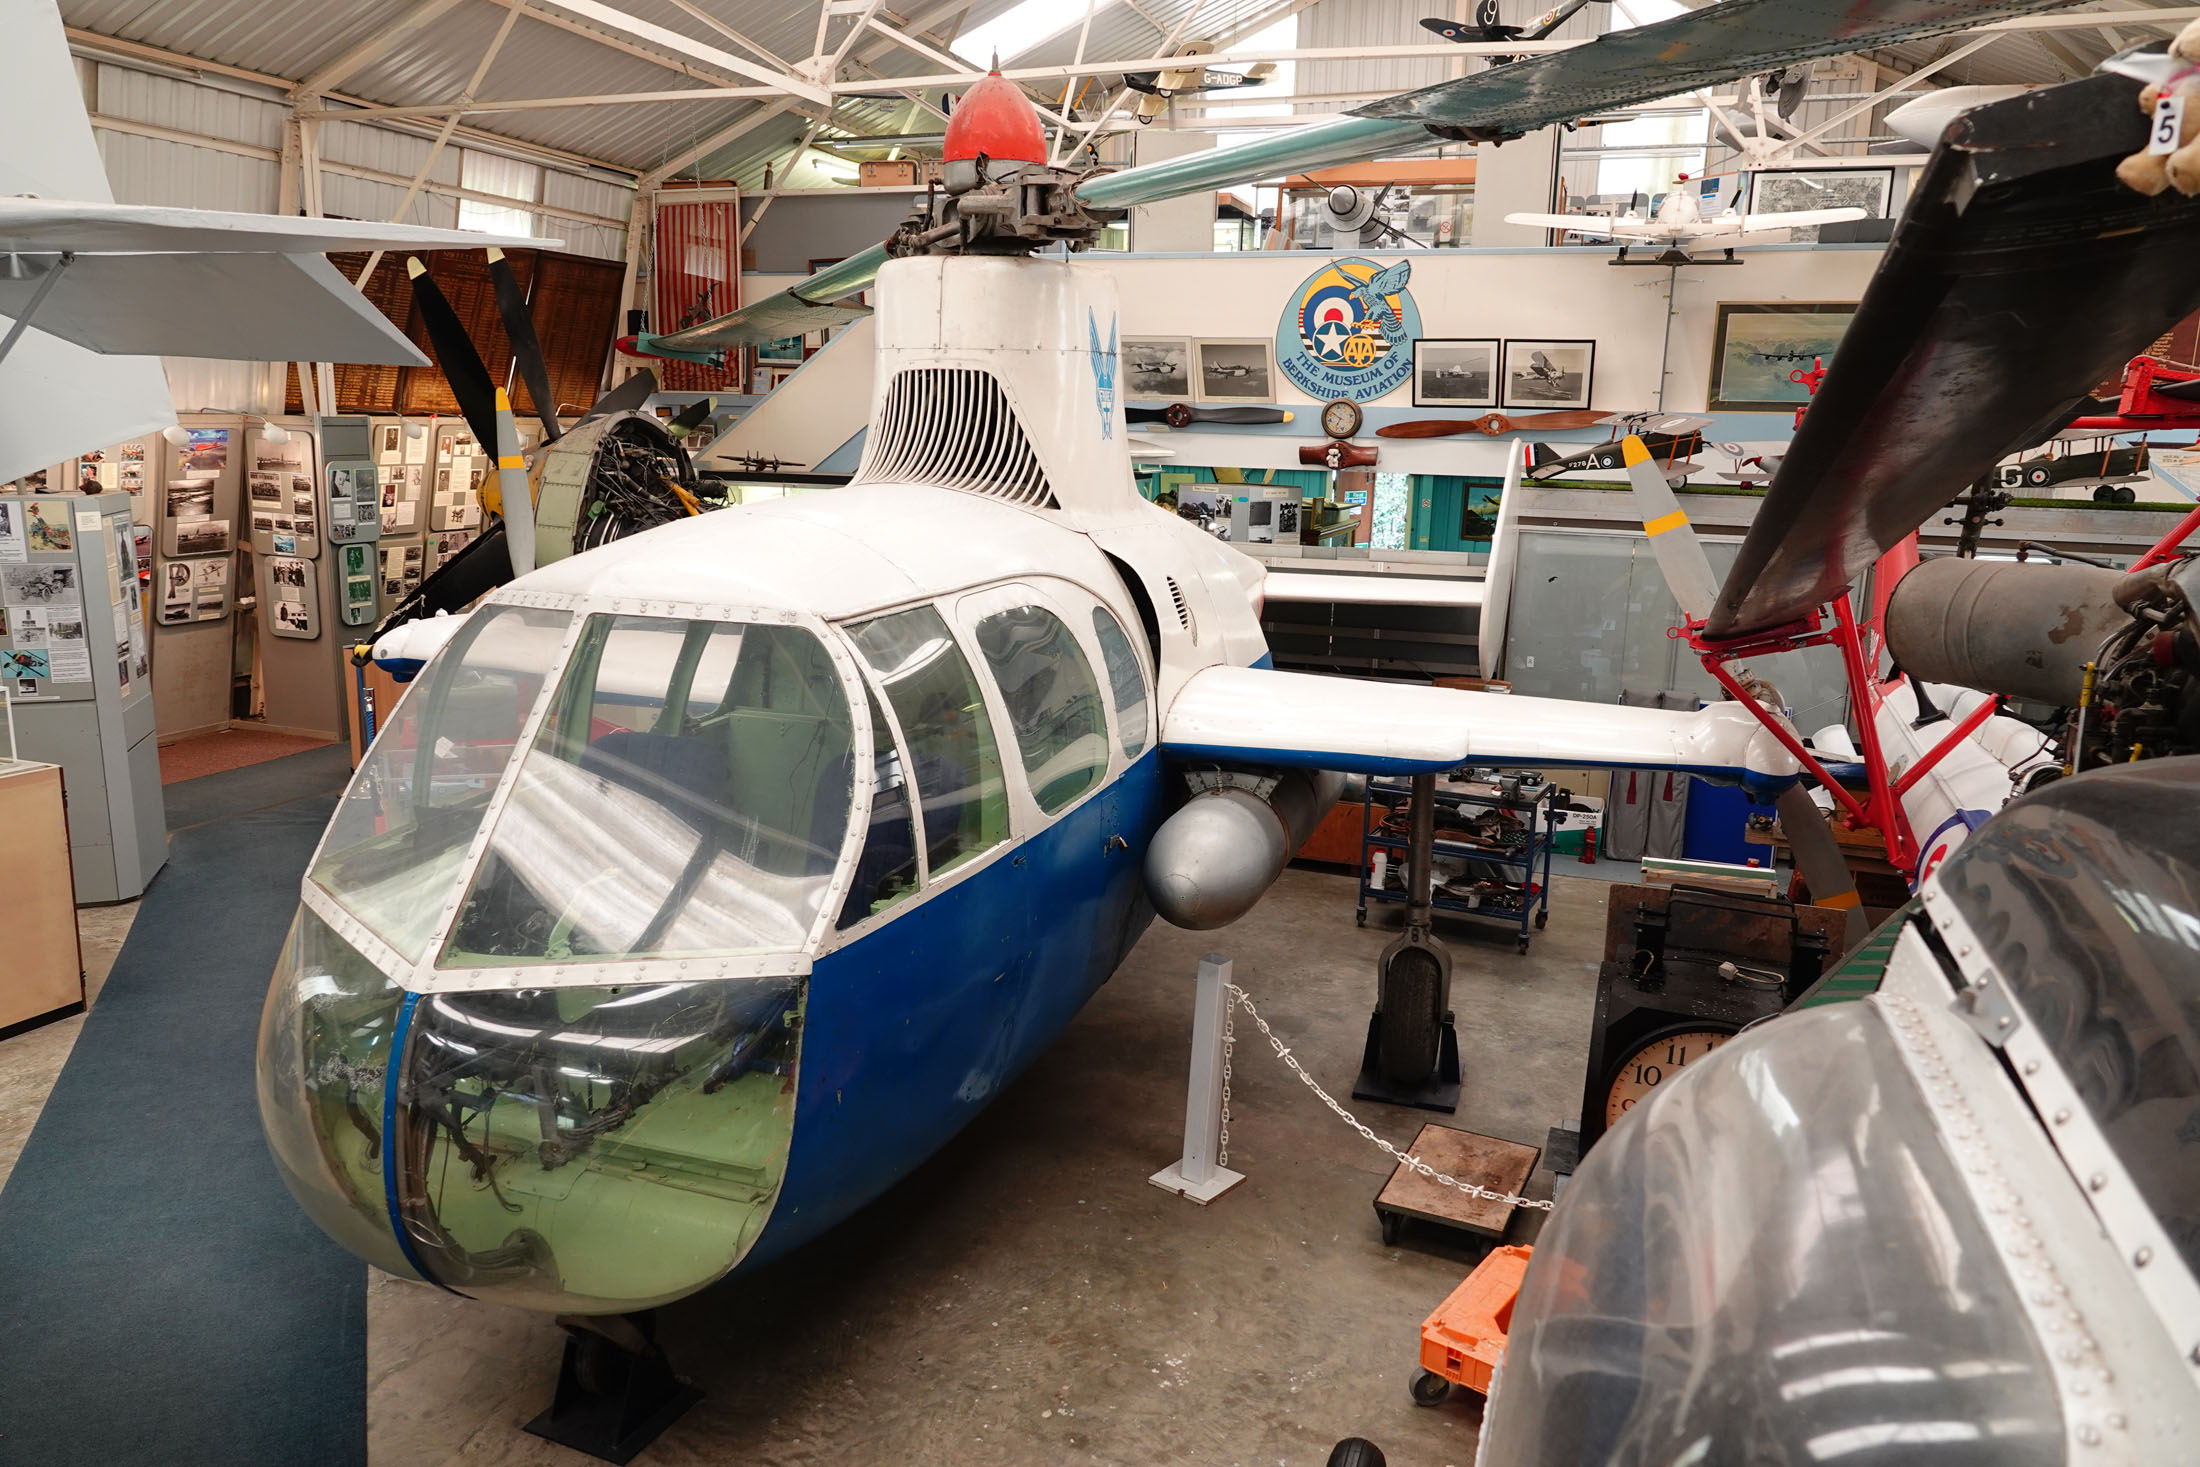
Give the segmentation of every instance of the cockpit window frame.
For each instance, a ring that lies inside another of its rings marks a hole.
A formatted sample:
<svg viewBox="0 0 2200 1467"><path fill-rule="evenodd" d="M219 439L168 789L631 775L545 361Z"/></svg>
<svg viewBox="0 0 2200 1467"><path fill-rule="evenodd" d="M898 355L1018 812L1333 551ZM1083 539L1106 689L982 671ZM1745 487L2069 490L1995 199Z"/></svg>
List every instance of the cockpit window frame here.
<svg viewBox="0 0 2200 1467"><path fill-rule="evenodd" d="M419 993L603 986L666 978L668 964L682 981L809 975L815 957L830 944L832 925L852 881L862 845L856 834L869 828L874 782L874 744L870 720L864 709L866 684L844 632L816 614L783 608L582 594L505 590L486 598L482 606L522 606L569 612L572 618L535 700L520 728L514 754L506 763L437 918L430 946L419 961L407 959L383 942L308 878L301 879L301 902L404 990ZM824 646L851 707L853 777L849 826L824 897L799 950L735 955L674 955L604 962L444 968L438 965L501 815L590 617L601 616L764 624L804 628Z"/></svg>

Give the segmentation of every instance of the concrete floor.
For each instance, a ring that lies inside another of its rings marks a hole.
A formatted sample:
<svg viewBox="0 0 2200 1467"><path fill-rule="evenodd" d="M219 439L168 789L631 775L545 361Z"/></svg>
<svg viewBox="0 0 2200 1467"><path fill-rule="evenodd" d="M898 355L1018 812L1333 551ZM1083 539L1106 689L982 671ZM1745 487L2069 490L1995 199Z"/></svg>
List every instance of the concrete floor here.
<svg viewBox="0 0 2200 1467"><path fill-rule="evenodd" d="M1391 1169L1387 1159L1323 1108L1241 1019L1230 1160L1249 1180L1205 1209L1146 1183L1180 1148L1193 973L1202 954L1221 951L1283 1040L1326 1087L1345 1100L1361 1053L1376 956L1397 930L1398 908L1379 908L1357 929L1351 877L1292 869L1245 922L1203 935L1157 925L1058 1043L962 1136L858 1218L780 1265L664 1310L662 1338L706 1397L640 1459L643 1463L844 1464L1320 1464L1343 1435L1371 1437L1398 1467L1464 1467L1473 1457L1481 1403L1464 1393L1432 1411L1409 1402L1419 1323L1471 1266L1471 1255L1422 1230L1384 1248L1370 1204ZM375 1467L453 1463L579 1467L591 1460L525 1434L521 1425L548 1402L562 1338L552 1321L369 1273L369 1449ZM1524 958L1504 930L1447 923L1466 1088L1453 1126L1537 1145L1577 1108L1608 884L1560 875L1549 926ZM0 1182L4 1180L81 1025L76 1018L0 1043ZM88 976L96 994L135 912L129 905L80 912ZM1404 1146L1429 1115L1376 1105L1352 1106L1378 1133ZM1530 1241L1540 1215L1520 1214L1511 1240ZM1547 1197L1552 1177L1539 1168L1527 1190Z"/></svg>
<svg viewBox="0 0 2200 1467"><path fill-rule="evenodd" d="M1230 1160L1249 1180L1204 1210L1146 1183L1180 1149L1193 975L1201 954L1223 952L1278 1034L1332 1093L1345 1100L1360 1058L1377 954L1395 933L1395 907L1355 928L1351 878L1290 869L1251 918L1217 934L1156 926L1062 1039L955 1142L859 1217L779 1266L664 1310L662 1338L707 1397L640 1459L643 1463L846 1464L1321 1464L1339 1437L1367 1435L1400 1467L1466 1467L1477 1441L1480 1400L1462 1393L1433 1411L1408 1400L1421 1320L1465 1274L1471 1256L1422 1231L1384 1248L1370 1203L1391 1170L1386 1158L1322 1107L1241 1019ZM547 1403L562 1337L551 1321L375 1275L368 1296L372 1463L579 1466L589 1459L524 1434L520 1425ZM1561 876L1548 929L1524 958L1501 930L1447 925L1466 1084L1455 1126L1536 1145L1577 1109L1608 885ZM1427 1113L1366 1104L1352 1108L1394 1144L1412 1139ZM1519 1215L1512 1240L1532 1239L1536 1217ZM1528 1191L1549 1196L1550 1174L1538 1169Z"/></svg>

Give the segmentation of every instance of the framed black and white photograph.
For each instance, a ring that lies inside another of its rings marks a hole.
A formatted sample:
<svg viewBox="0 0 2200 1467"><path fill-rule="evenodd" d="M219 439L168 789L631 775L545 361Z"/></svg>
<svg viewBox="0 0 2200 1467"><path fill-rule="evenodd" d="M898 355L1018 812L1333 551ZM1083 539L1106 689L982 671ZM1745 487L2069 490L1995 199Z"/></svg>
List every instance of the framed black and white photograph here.
<svg viewBox="0 0 2200 1467"><path fill-rule="evenodd" d="M1204 403L1269 402L1275 400L1273 342L1266 339L1240 339L1236 340L1204 340L1197 342L1196 357L1199 374L1197 398Z"/></svg>
<svg viewBox="0 0 2200 1467"><path fill-rule="evenodd" d="M1494 339L1417 339L1413 344L1414 376L1413 402L1416 407L1492 408L1498 405L1498 367L1501 343Z"/></svg>
<svg viewBox="0 0 2200 1467"><path fill-rule="evenodd" d="M1750 216L1850 207L1864 209L1868 218L1885 218L1890 213L1894 176L1892 168L1763 170L1753 174L1746 211Z"/></svg>
<svg viewBox="0 0 2200 1467"><path fill-rule="evenodd" d="M1502 399L1504 407L1528 409L1587 409L1591 404L1595 347L1594 340L1508 340L1504 342Z"/></svg>
<svg viewBox="0 0 2200 1467"><path fill-rule="evenodd" d="M1775 412L1809 402L1810 389L1796 378L1831 360L1856 311L1855 303L1727 302L1718 304L1707 406L1713 410Z"/></svg>
<svg viewBox="0 0 2200 1467"><path fill-rule="evenodd" d="M1194 395L1192 376L1192 344L1188 338L1125 337L1120 346L1124 391L1130 399L1190 402Z"/></svg>

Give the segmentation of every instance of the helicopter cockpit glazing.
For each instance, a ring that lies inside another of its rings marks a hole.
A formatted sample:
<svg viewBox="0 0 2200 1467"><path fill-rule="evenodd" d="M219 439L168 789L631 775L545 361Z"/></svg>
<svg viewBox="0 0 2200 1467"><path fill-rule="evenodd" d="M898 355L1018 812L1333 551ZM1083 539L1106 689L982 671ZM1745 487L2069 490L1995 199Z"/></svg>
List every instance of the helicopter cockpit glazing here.
<svg viewBox="0 0 2200 1467"><path fill-rule="evenodd" d="M272 986L261 1032L261 1105L277 1161L303 1205L334 1237L383 1268L507 1302L586 1313L625 1311L689 1293L737 1264L770 1215L792 1139L795 1068L810 946L830 900L857 801L850 656L824 629L786 622L596 614L499 604L480 611L415 685L357 773L332 824ZM638 1228L653 1241L645 1250L621 1241Z"/></svg>

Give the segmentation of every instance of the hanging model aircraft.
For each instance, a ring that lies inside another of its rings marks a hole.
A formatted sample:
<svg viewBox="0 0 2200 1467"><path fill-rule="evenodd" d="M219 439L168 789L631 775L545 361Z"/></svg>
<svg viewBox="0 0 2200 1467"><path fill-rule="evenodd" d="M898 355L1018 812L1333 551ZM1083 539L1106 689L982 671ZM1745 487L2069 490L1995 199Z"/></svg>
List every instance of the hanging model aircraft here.
<svg viewBox="0 0 2200 1467"><path fill-rule="evenodd" d="M1194 61L1193 65L1156 72L1128 73L1121 78L1125 87L1141 96L1134 113L1139 124L1148 124L1167 110L1168 104L1178 96L1206 94L1259 85L1274 73L1274 63L1258 63L1241 72L1206 67L1195 59L1213 52L1209 43L1195 42L1182 45L1174 54Z"/></svg>
<svg viewBox="0 0 2200 1467"><path fill-rule="evenodd" d="M1723 211L1705 216L1684 172L1648 218L1630 212L1623 215L1507 213L1506 222L1610 239L1621 245L1614 263L1703 264L1688 253L1689 245L1722 245L1729 263L1736 245L1763 241L1792 229L1868 218L1866 210L1849 207L1751 215L1738 212L1738 197ZM1639 243L1662 247L1648 260L1631 259L1628 250Z"/></svg>
<svg viewBox="0 0 2200 1467"><path fill-rule="evenodd" d="M1422 18L1420 24L1444 39L1456 43L1497 43L1519 39L1540 40L1547 38L1588 4L1591 0L1566 0L1544 12L1526 26L1503 25L1498 0L1478 0L1474 21L1470 25L1440 18ZM1506 64L1516 58L1492 55L1489 59L1492 65Z"/></svg>

